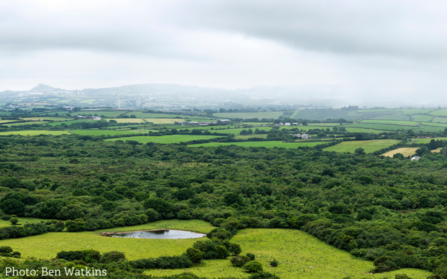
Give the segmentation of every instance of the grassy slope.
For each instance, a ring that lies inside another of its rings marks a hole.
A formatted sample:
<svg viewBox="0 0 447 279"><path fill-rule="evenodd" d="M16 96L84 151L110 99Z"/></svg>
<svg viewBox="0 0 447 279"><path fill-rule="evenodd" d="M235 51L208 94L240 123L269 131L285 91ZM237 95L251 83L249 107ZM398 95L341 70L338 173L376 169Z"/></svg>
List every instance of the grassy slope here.
<svg viewBox="0 0 447 279"><path fill-rule="evenodd" d="M441 110L436 110L431 112L430 114L432 115L439 116L447 116L447 109L439 109Z"/></svg>
<svg viewBox="0 0 447 279"><path fill-rule="evenodd" d="M347 152L351 152L352 153L358 148L363 148L367 154L376 151L398 143L401 141L397 140L369 140L367 141L348 141L323 149L326 151Z"/></svg>
<svg viewBox="0 0 447 279"><path fill-rule="evenodd" d="M38 223L42 221L48 221L47 219L29 218L19 217L19 223L16 225L20 226L25 224L26 223ZM0 228L5 227L11 226L11 224L9 221L1 220L0 218Z"/></svg>
<svg viewBox="0 0 447 279"><path fill-rule="evenodd" d="M168 135L166 136L144 136L126 137L120 138L108 139L105 141L109 141L124 140L122 141L130 140L139 141L137 142L144 143L151 142L165 144L175 143L186 142L194 140L206 140L216 138L220 136L193 135Z"/></svg>
<svg viewBox="0 0 447 279"><path fill-rule="evenodd" d="M385 153L381 155L391 157L393 157L394 154L400 153L404 155L406 157L410 156L415 154L415 151L419 148L399 148L394 150L392 150Z"/></svg>
<svg viewBox="0 0 447 279"><path fill-rule="evenodd" d="M229 118L234 118L249 119L256 118L260 119L264 118L269 119L271 118L276 119L284 113L280 111L278 112L252 112L232 113L215 113L212 115L216 117Z"/></svg>
<svg viewBox="0 0 447 279"><path fill-rule="evenodd" d="M256 259L261 262L265 270L279 275L282 279L309 278L343 278L348 276L351 278L382 278L386 276L393 279L395 274L405 273L412 278L427 278L431 273L426 271L411 269L403 269L393 272L374 275L365 274L374 268L372 262L352 257L349 253L342 251L330 246L310 235L304 232L298 230L282 229L247 229L240 231L231 241L241 245L244 254L249 252L256 255ZM232 276L244 278L250 276L239 268L232 267L229 260L209 260L198 266L194 267L188 270L199 276L205 276L209 278L228 276ZM185 270L151 270L145 272L146 274L157 275L166 275L179 274ZM269 262L275 258L281 263L276 269L269 266Z"/></svg>
<svg viewBox="0 0 447 279"><path fill-rule="evenodd" d="M0 246L10 246L16 251L22 252L22 258L33 257L47 259L54 258L59 251L94 249L103 252L111 251L115 250L124 252L127 258L131 260L168 255L181 255L198 240L196 239L142 239L120 238L104 237L99 235L100 231L95 232L88 232L70 233L66 232L52 233L16 239L0 240ZM167 221L160 221L138 226L116 228L108 231L127 231L157 229L163 228L172 229L181 229L202 232L208 232L215 228L208 223L200 220L190 220L186 221L180 220L171 220Z"/></svg>
<svg viewBox="0 0 447 279"><path fill-rule="evenodd" d="M65 131L56 131L38 130L30 130L28 131L18 131L6 132L2 132L1 131L0 136L11 135L21 135L32 136L44 134L45 135L58 135L69 134L69 132Z"/></svg>
<svg viewBox="0 0 447 279"><path fill-rule="evenodd" d="M416 121L431 121L433 118L433 116L427 115L412 115L412 118Z"/></svg>
<svg viewBox="0 0 447 279"><path fill-rule="evenodd" d="M395 125L412 126L418 126L418 124L417 122L409 121L403 121L385 120L364 120L360 123L373 124L384 124Z"/></svg>
<svg viewBox="0 0 447 279"><path fill-rule="evenodd" d="M119 135L137 134L140 133L147 133L150 131L148 130L143 129L131 130L124 130L126 131L118 130L101 130L88 129L84 130L71 130L74 134L83 135L99 136L104 135L112 135L110 136Z"/></svg>
<svg viewBox="0 0 447 279"><path fill-rule="evenodd" d="M184 122L184 120L182 119L177 119L157 118L145 118L143 119L147 122L150 122L154 124L172 124L176 122Z"/></svg>
<svg viewBox="0 0 447 279"><path fill-rule="evenodd" d="M199 144L189 145L189 147L209 146L234 145L246 147L262 147L271 148L275 147L292 148L296 148L306 146L314 146L325 143L327 142L300 142L288 143L284 143L280 141L255 141L253 142L239 142L227 143L229 142L223 143L209 143Z"/></svg>

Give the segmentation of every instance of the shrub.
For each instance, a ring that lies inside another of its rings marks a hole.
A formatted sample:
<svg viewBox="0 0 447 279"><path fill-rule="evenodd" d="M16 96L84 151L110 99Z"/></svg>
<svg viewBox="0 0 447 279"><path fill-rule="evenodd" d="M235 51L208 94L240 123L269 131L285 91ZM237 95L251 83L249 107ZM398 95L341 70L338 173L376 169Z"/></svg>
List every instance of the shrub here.
<svg viewBox="0 0 447 279"><path fill-rule="evenodd" d="M270 265L273 267L277 267L279 263L275 258L274 260L270 262Z"/></svg>
<svg viewBox="0 0 447 279"><path fill-rule="evenodd" d="M234 256L236 257L232 257L230 261L231 262L233 266L238 267L242 267L247 263L251 261L249 257L245 256Z"/></svg>
<svg viewBox="0 0 447 279"><path fill-rule="evenodd" d="M258 272L260 273L256 273L248 277L248 279L280 279L280 277L274 274L267 272Z"/></svg>
<svg viewBox="0 0 447 279"><path fill-rule="evenodd" d="M234 256L236 256L238 255L242 252L242 248L241 250L240 245L234 243L230 243L229 246L228 251Z"/></svg>
<svg viewBox="0 0 447 279"><path fill-rule="evenodd" d="M17 251L15 251L12 253L12 257L16 258L20 258L21 257L21 253Z"/></svg>
<svg viewBox="0 0 447 279"><path fill-rule="evenodd" d="M2 253L8 254L13 252L13 249L9 246L1 246L0 249L0 253L1 253L4 254Z"/></svg>
<svg viewBox="0 0 447 279"><path fill-rule="evenodd" d="M200 263L200 262L203 257L204 253L199 250L200 249L192 248L188 248L186 252L186 254L190 260L194 263Z"/></svg>
<svg viewBox="0 0 447 279"><path fill-rule="evenodd" d="M255 255L251 253L247 253L246 256L250 258L250 260L253 260L251 261L255 260Z"/></svg>
<svg viewBox="0 0 447 279"><path fill-rule="evenodd" d="M243 267L244 270L249 273L255 273L263 271L263 269L262 264L256 261L253 261L246 263Z"/></svg>
<svg viewBox="0 0 447 279"><path fill-rule="evenodd" d="M19 221L18 218L14 217L9 220L12 225L17 225Z"/></svg>
<svg viewBox="0 0 447 279"><path fill-rule="evenodd" d="M125 260L125 256L124 253L117 251L110 251L112 252L108 252L104 253L102 257L101 258L101 262L105 263L116 262L121 260Z"/></svg>

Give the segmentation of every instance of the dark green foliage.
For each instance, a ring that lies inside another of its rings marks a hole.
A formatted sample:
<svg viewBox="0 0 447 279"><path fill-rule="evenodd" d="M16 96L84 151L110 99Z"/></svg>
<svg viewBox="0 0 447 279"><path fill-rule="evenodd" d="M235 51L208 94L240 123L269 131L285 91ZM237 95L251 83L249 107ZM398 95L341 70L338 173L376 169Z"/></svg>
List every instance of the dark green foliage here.
<svg viewBox="0 0 447 279"><path fill-rule="evenodd" d="M246 263L243 267L244 270L249 273L255 273L262 272L263 270L262 264L256 261L251 261L247 263Z"/></svg>
<svg viewBox="0 0 447 279"><path fill-rule="evenodd" d="M247 253L246 256L250 258L250 260L255 260L255 255L251 253Z"/></svg>
<svg viewBox="0 0 447 279"><path fill-rule="evenodd" d="M19 221L19 219L14 217L9 220L12 225L17 225Z"/></svg>
<svg viewBox="0 0 447 279"><path fill-rule="evenodd" d="M153 209L159 213L164 214L169 214L167 213L171 212L171 205L163 199L159 198L149 198L151 199L147 199L144 203L144 207L147 209Z"/></svg>
<svg viewBox="0 0 447 279"><path fill-rule="evenodd" d="M253 274L248 277L248 279L280 279L280 277L274 274L267 272L260 272Z"/></svg>
<svg viewBox="0 0 447 279"><path fill-rule="evenodd" d="M180 256L166 256L157 258L139 259L141 260L130 261L129 264L133 267L139 269L173 269L188 268L194 265L193 263L187 255Z"/></svg>
<svg viewBox="0 0 447 279"><path fill-rule="evenodd" d="M245 256L235 256L230 259L231 264L236 267L242 267L247 263L251 261L251 259L249 257Z"/></svg>
<svg viewBox="0 0 447 279"><path fill-rule="evenodd" d="M276 259L272 259L274 260L270 261L270 265L273 267L277 267L279 263Z"/></svg>
<svg viewBox="0 0 447 279"><path fill-rule="evenodd" d="M103 254L100 260L104 263L116 262L125 260L126 258L124 254L124 253L117 251L111 251Z"/></svg>
<svg viewBox="0 0 447 279"><path fill-rule="evenodd" d="M204 253L198 249L194 248L188 248L186 252L187 257L194 263L200 263L202 258L203 258Z"/></svg>
<svg viewBox="0 0 447 279"><path fill-rule="evenodd" d="M58 253L57 254L56 258L59 259L63 259L69 261L73 261L77 260L87 262L87 263L94 262L99 262L101 259L101 253L95 250L91 249L90 250L72 251L62 251Z"/></svg>

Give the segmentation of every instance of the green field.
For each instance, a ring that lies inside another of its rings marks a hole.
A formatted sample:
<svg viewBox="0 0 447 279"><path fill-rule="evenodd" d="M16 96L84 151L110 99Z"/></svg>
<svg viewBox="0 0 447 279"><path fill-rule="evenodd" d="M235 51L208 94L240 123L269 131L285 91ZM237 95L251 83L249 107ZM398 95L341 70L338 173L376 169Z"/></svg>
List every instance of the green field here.
<svg viewBox="0 0 447 279"><path fill-rule="evenodd" d="M30 130L26 131L18 131L4 132L0 132L0 136L15 135L33 136L40 135L61 135L70 134L69 132L65 131L57 131L39 130Z"/></svg>
<svg viewBox="0 0 447 279"><path fill-rule="evenodd" d="M447 118L445 117L435 117L432 121L432 122L441 123L447 123Z"/></svg>
<svg viewBox="0 0 447 279"><path fill-rule="evenodd" d="M245 112L237 113L239 112L233 113L214 113L213 116L221 118L234 118L249 119L256 118L260 119L260 120L264 118L269 119L276 119L284 113L280 111L275 111L277 112Z"/></svg>
<svg viewBox="0 0 447 279"><path fill-rule="evenodd" d="M135 124L145 123L145 121L143 119L139 118L118 118L114 119L107 119L107 121L113 120L117 122L118 123L137 123Z"/></svg>
<svg viewBox="0 0 447 279"><path fill-rule="evenodd" d="M381 124L394 125L413 126L418 126L418 124L417 122L409 121L402 121L384 120L364 120L360 122L366 124Z"/></svg>
<svg viewBox="0 0 447 279"><path fill-rule="evenodd" d="M13 127L11 126L15 126L32 125L44 125L49 123L45 121L26 121L28 122L14 123L2 124L2 126ZM55 123L59 123L60 124L64 122L53 122Z"/></svg>
<svg viewBox="0 0 447 279"><path fill-rule="evenodd" d="M72 130L71 132L78 135L86 135L97 136L108 135L112 136L119 135L123 135L144 133L148 133L150 131L148 130L143 129L131 130L100 130L88 129L86 130Z"/></svg>
<svg viewBox="0 0 447 279"><path fill-rule="evenodd" d="M348 152L354 153L354 151L358 148L362 148L364 149L366 153L371 153L378 150L385 148L398 143L401 141L397 140L390 140L386 139L388 140L379 140L357 141L346 141L336 145L328 147L324 149L325 151Z"/></svg>
<svg viewBox="0 0 447 279"><path fill-rule="evenodd" d="M412 126L408 126L402 125L404 126L385 124L375 124L362 123L358 124L353 124L347 125L344 127L357 128L361 128L379 130L391 130L389 131L402 130L417 129L417 127Z"/></svg>
<svg viewBox="0 0 447 279"><path fill-rule="evenodd" d="M387 120L404 121L409 121L410 119L410 117L406 115L404 115L400 112L393 114L388 115L390 114L379 116L372 119L381 120Z"/></svg>
<svg viewBox="0 0 447 279"><path fill-rule="evenodd" d="M77 112L73 114L80 115L95 115L107 117L117 117L121 115L126 113L128 111L122 110L82 110L79 112Z"/></svg>
<svg viewBox="0 0 447 279"><path fill-rule="evenodd" d="M447 127L447 123L441 123L425 122L420 123L425 126L432 126L443 127Z"/></svg>
<svg viewBox="0 0 447 279"><path fill-rule="evenodd" d="M25 118L21 118L22 120L29 121L64 121L68 120L68 119L60 117L29 117Z"/></svg>
<svg viewBox="0 0 447 279"><path fill-rule="evenodd" d="M267 134L254 134L250 135L237 135L236 134L235 139L246 140L252 138L265 138L263 139L267 138Z"/></svg>
<svg viewBox="0 0 447 279"><path fill-rule="evenodd" d="M433 139L437 141L438 140L446 141L447 139L447 138L414 138L410 141L407 142L412 143L424 144L428 143Z"/></svg>
<svg viewBox="0 0 447 279"><path fill-rule="evenodd" d="M411 116L414 120L415 121L421 122L424 121L431 121L433 118L433 116L427 115L413 115Z"/></svg>
<svg viewBox="0 0 447 279"><path fill-rule="evenodd" d="M434 110L432 109L404 109L403 112L403 114L407 115L420 114L428 114Z"/></svg>
<svg viewBox="0 0 447 279"><path fill-rule="evenodd" d="M115 141L120 140L125 141L130 140L137 141L141 143L146 143L151 142L163 144L170 144L175 143L186 142L194 140L207 140L220 137L221 136L216 136L196 135L169 135L165 136L144 136L126 137L110 139L105 140L108 141Z"/></svg>
<svg viewBox="0 0 447 279"><path fill-rule="evenodd" d="M186 121L182 119L170 118L172 119L162 118L144 118L144 122L145 121L149 123L158 124L172 124L176 122L182 122Z"/></svg>
<svg viewBox="0 0 447 279"><path fill-rule="evenodd" d="M175 114L167 113L156 113L148 112L148 113L141 111L131 111L124 114L130 116L130 115L134 115L138 118L169 118L180 117L182 118L186 116L186 115Z"/></svg>
<svg viewBox="0 0 447 279"><path fill-rule="evenodd" d="M77 102L80 103L84 103L82 104L87 103L91 103L95 101L95 99L84 99L84 100Z"/></svg>
<svg viewBox="0 0 447 279"><path fill-rule="evenodd" d="M134 260L144 258L164 256L180 255L185 252L187 248L191 247L198 239L139 239L125 238L105 237L99 235L101 231L93 232L80 232L74 233L64 232L48 233L41 235L15 239L0 240L0 246L10 246L16 251L20 251L23 258L32 257L47 259L54 258L59 251L93 249L102 252L112 251L114 250L124 252L128 260ZM171 220L167 221L159 221L137 226L116 228L103 231L128 231L158 229L181 229L206 233L215 228L208 223L200 220Z"/></svg>
<svg viewBox="0 0 447 279"><path fill-rule="evenodd" d="M246 229L239 232L231 241L240 245L244 254L248 252L254 254L257 260L261 262L265 271L274 273L284 279L308 278L313 279L322 278L326 279L339 278L394 278L395 274L406 274L412 278L426 278L432 274L428 271L413 269L402 269L392 272L376 274L368 274L374 267L372 262L353 257L347 252L339 250L302 231L286 229ZM201 264L187 270L197 275L212 278L230 276L245 278L250 276L240 268L233 267L229 260L206 260ZM144 273L157 276L179 274L185 270L149 270ZM276 258L280 264L275 268L270 267L269 262Z"/></svg>
<svg viewBox="0 0 447 279"><path fill-rule="evenodd" d="M247 147L262 147L271 148L278 147L287 148L310 147L326 143L328 143L323 141L317 142L300 142L286 143L279 141L254 141L252 142L234 142L228 143L230 142L218 143L216 142L200 144L189 145L189 147L198 147L203 146L207 147L224 146L234 145L238 146Z"/></svg>
<svg viewBox="0 0 447 279"><path fill-rule="evenodd" d="M436 110L431 112L430 114L436 116L447 116L447 109L439 109L441 110Z"/></svg>

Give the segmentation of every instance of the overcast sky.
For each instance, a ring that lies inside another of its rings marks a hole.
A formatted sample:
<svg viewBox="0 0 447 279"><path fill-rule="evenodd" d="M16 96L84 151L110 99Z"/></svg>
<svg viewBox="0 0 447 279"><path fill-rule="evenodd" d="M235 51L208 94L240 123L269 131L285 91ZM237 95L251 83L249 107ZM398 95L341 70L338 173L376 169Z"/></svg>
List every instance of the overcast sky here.
<svg viewBox="0 0 447 279"><path fill-rule="evenodd" d="M106 87L142 83L165 83L225 88L246 88L254 86L309 86L323 90L335 87L358 96L365 96L378 93L383 96L390 94L412 97L420 94L440 96L445 95L447 46L447 2L434 0L426 1L360 0L347 1L293 0L206 0L170 1L60 0L0 0L0 90L26 90L40 83L68 89Z"/></svg>

